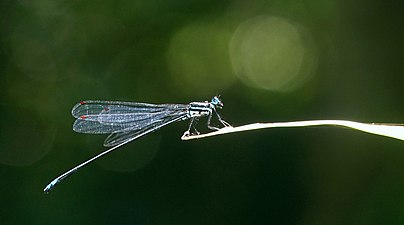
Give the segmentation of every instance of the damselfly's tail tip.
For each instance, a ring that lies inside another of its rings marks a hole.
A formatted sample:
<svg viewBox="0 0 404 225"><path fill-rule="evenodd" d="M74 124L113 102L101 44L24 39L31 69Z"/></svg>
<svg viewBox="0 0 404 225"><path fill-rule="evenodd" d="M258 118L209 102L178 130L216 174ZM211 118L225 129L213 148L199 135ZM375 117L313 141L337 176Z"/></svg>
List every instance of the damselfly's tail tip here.
<svg viewBox="0 0 404 225"><path fill-rule="evenodd" d="M45 194L48 194L55 186L59 181L60 180L55 179L57 180L54 180L45 187L43 191L44 191Z"/></svg>
<svg viewBox="0 0 404 225"><path fill-rule="evenodd" d="M44 194L49 194L49 192L54 188L49 184L44 188L43 192L44 190Z"/></svg>

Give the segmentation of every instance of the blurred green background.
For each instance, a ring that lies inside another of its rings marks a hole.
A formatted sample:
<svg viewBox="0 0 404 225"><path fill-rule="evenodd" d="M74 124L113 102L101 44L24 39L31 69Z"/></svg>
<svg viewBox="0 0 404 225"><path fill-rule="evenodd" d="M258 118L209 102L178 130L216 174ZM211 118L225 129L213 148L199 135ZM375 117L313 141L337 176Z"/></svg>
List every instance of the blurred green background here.
<svg viewBox="0 0 404 225"><path fill-rule="evenodd" d="M95 99L148 102L155 103L184 103L207 100L220 93L226 107L219 113L234 126L255 122L287 121L315 119L344 119L365 122L403 123L404 110L403 27L403 1L342 1L334 0L312 1L291 0L165 1L53 1L3 0L0 4L0 167L0 224L292 224L404 224L404 147L401 141L340 128L292 128L251 131L186 142L179 139L188 126L186 122L171 125L149 136L125 146L118 151L87 167L64 182L48 195L42 194L44 186L58 175L105 149L102 145L105 136L76 134L70 129L74 120L70 114L71 107L80 100ZM197 126L203 131L205 120Z"/></svg>

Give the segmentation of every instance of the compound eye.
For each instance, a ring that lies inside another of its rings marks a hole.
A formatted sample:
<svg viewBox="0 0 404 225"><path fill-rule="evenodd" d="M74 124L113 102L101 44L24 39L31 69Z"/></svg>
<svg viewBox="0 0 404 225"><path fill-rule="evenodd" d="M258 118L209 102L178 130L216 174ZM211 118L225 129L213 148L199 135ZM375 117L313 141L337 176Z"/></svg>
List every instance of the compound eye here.
<svg viewBox="0 0 404 225"><path fill-rule="evenodd" d="M211 101L213 105L214 103L215 105L219 103L221 101L216 97L217 96L213 97Z"/></svg>

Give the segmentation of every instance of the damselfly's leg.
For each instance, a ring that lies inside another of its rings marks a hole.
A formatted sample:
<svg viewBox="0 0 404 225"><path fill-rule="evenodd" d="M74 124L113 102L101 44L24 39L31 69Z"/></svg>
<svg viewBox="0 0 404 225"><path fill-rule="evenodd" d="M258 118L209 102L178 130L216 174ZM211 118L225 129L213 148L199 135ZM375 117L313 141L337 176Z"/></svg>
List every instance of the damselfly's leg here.
<svg viewBox="0 0 404 225"><path fill-rule="evenodd" d="M212 113L213 112L210 112L208 117L207 126L209 129L214 130L219 130L219 128L211 125Z"/></svg>
<svg viewBox="0 0 404 225"><path fill-rule="evenodd" d="M218 112L217 113L216 108L213 108L213 109L217 116L219 121L221 122L223 126L227 127L231 127L231 125L229 123L222 119Z"/></svg>
<svg viewBox="0 0 404 225"><path fill-rule="evenodd" d="M200 133L196 128L195 124L196 125L198 121L198 118L196 117L194 118L193 118L190 125L190 129L193 129L194 131L195 132L190 134L194 134L199 135Z"/></svg>
<svg viewBox="0 0 404 225"><path fill-rule="evenodd" d="M194 117L190 119L192 120L191 121L189 125L188 130L183 134L187 136L195 134L198 135L201 133L197 131L194 125L194 123L198 122L197 121L197 119L198 118ZM191 131L192 128L195 132L194 133L192 132Z"/></svg>

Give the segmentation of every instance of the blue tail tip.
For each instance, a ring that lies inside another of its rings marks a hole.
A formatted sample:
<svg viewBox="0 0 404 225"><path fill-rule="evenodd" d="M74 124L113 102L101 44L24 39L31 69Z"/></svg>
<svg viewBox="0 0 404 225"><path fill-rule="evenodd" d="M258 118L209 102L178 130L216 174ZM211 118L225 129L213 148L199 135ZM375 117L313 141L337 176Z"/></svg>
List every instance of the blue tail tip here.
<svg viewBox="0 0 404 225"><path fill-rule="evenodd" d="M46 186L43 191L44 191L44 193L48 194L55 186L59 181L57 180L55 180L53 181Z"/></svg>

